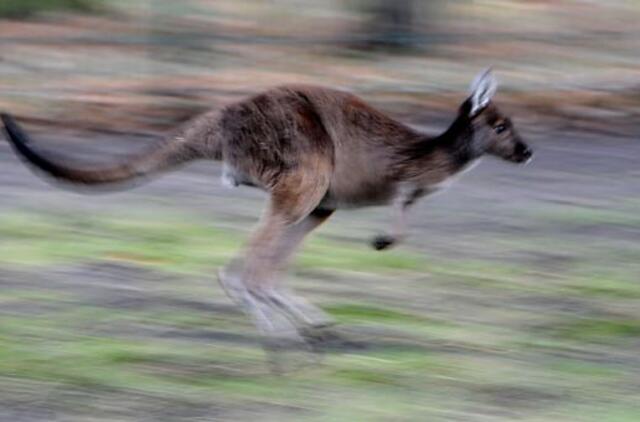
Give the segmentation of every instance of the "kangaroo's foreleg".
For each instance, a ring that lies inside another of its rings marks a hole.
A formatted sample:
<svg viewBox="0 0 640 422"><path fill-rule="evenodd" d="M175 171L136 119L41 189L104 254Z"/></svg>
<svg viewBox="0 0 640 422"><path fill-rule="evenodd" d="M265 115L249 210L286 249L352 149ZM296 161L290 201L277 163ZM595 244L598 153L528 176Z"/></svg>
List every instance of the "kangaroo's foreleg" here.
<svg viewBox="0 0 640 422"><path fill-rule="evenodd" d="M399 193L392 206L392 226L389 234L382 234L375 237L371 244L374 249L379 250L384 250L394 246L406 237L408 211L418 198L423 195L423 190L414 189Z"/></svg>

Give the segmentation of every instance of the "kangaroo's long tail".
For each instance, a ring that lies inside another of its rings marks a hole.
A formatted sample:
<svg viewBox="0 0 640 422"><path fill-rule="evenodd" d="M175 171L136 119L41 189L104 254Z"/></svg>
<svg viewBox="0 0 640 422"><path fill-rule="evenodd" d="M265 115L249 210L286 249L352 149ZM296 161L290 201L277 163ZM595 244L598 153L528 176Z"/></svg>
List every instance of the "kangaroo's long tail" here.
<svg viewBox="0 0 640 422"><path fill-rule="evenodd" d="M29 137L10 115L2 113L0 117L3 123L9 140L16 152L30 163L54 178L76 184L91 185L116 184L154 174L199 158L206 158L203 153L202 148L198 148L196 144L188 135L195 136L188 131L184 132L184 136L175 136L166 139L137 154L131 156L116 164L92 167L78 165L61 160L53 159L38 151L32 144Z"/></svg>

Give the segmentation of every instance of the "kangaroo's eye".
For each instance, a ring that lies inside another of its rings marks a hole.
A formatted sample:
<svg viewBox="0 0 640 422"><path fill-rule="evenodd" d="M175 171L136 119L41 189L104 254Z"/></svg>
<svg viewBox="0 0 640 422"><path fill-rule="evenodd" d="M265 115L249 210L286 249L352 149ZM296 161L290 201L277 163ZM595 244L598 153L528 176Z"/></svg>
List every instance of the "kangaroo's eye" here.
<svg viewBox="0 0 640 422"><path fill-rule="evenodd" d="M507 128L506 126L507 125L501 124L494 127L494 131L498 134L500 134L504 132Z"/></svg>

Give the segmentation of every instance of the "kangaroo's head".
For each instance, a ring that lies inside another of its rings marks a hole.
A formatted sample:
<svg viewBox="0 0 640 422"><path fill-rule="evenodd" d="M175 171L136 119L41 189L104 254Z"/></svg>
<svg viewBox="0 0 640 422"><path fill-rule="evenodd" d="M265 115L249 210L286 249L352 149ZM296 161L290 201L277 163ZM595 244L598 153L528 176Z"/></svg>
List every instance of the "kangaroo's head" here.
<svg viewBox="0 0 640 422"><path fill-rule="evenodd" d="M472 128L472 140L473 146L476 151L496 156L508 161L518 163L526 163L532 158L533 152L526 143L522 140L509 117L500 112L497 106L491 100L497 89L497 82L490 69L476 77L471 86L471 95L460 110L464 113L468 113L469 121Z"/></svg>

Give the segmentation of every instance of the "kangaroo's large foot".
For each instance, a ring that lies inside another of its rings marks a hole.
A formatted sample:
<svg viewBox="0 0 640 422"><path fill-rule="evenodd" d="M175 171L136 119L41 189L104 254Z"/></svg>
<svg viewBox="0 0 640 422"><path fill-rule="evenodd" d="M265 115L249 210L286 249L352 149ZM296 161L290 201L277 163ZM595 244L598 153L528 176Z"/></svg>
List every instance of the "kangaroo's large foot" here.
<svg viewBox="0 0 640 422"><path fill-rule="evenodd" d="M265 292L265 296L269 301L289 315L296 322L300 329L317 328L322 328L335 325L336 321L330 316L319 308L302 298L285 289L271 289Z"/></svg>
<svg viewBox="0 0 640 422"><path fill-rule="evenodd" d="M218 272L218 279L226 294L251 317L261 334L268 336L279 338L295 337L297 334L297 329L288 316L286 315L267 299L262 291L258 289L249 289L240 277L230 271L223 269Z"/></svg>
<svg viewBox="0 0 640 422"><path fill-rule="evenodd" d="M240 306L253 321L262 336L264 348L274 373L282 373L302 365L293 363L295 359L291 354L296 351L311 352L316 356L310 362L316 362L321 353L331 350L342 350L358 348L356 345L328 328L337 324L334 319L319 308L285 289L267 288L249 288L237 274L227 269L223 269L218 272L218 279L224 290L233 301Z"/></svg>
<svg viewBox="0 0 640 422"><path fill-rule="evenodd" d="M302 298L285 289L279 288L248 288L241 278L230 271L223 269L218 272L218 278L221 285L229 297L237 304L244 307L254 308L256 304L253 302L258 301L264 307L272 307L278 310L285 315L301 328L320 328L335 325L335 320L321 309Z"/></svg>
<svg viewBox="0 0 640 422"><path fill-rule="evenodd" d="M219 281L228 296L250 317L261 336L261 343L273 373L282 374L309 364L308 354L314 350L300 333L292 318L268 299L264 291L257 289L249 289L240 278L224 270L219 270L218 275ZM303 352L301 356L299 352Z"/></svg>

